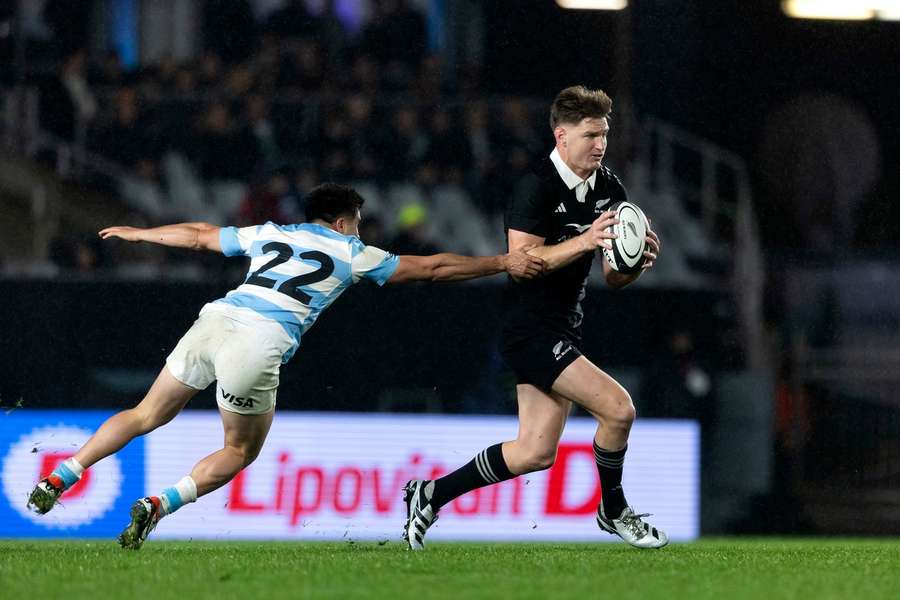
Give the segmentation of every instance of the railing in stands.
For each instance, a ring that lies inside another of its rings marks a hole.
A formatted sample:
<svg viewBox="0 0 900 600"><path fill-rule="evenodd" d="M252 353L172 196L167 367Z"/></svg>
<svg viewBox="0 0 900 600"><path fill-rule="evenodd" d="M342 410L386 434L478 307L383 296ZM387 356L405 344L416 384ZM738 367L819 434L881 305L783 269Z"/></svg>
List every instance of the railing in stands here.
<svg viewBox="0 0 900 600"><path fill-rule="evenodd" d="M674 190L689 211L698 217L709 237L726 241L730 245L731 269L730 284L738 306L740 324L747 351L747 366L752 369L770 369L768 353L764 336L763 309L763 295L765 280L763 257L752 199L751 183L745 161L735 153L673 125L654 118L646 118L641 121L638 146L638 160L648 166L652 188Z"/></svg>
<svg viewBox="0 0 900 600"><path fill-rule="evenodd" d="M728 242L730 284L739 302L740 322L747 345L747 364L752 368L765 368L767 363L763 339L762 312L763 264L746 165L738 155L670 124L653 118L641 120L636 140L637 160L647 166L650 186L657 190L664 189L674 191L693 218L698 219L709 238ZM40 148L50 148L55 156L56 171L64 178L88 171L121 181L128 176L127 170L114 162L85 150L86 128L80 123L75 143L69 143L39 129L37 90L20 88L6 94L4 139L33 157ZM317 97L275 99L274 103L302 102L304 124L314 117L324 99ZM527 102L532 109L543 109L543 103Z"/></svg>

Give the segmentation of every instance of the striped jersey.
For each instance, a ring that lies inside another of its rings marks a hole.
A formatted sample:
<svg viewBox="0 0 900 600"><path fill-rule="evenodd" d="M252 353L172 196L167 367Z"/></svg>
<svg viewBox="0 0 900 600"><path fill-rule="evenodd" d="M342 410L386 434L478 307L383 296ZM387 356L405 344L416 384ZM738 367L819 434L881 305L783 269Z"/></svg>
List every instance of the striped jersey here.
<svg viewBox="0 0 900 600"><path fill-rule="evenodd" d="M220 230L220 245L225 256L248 256L251 260L248 275L243 284L212 304L248 309L280 325L294 342L291 348L284 353L282 362L287 362L299 346L302 334L311 327L321 312L333 302L351 285L365 278L383 286L399 265L398 257L378 248L367 246L357 237L347 236L321 225L309 223L290 225L267 224L240 228L227 226Z"/></svg>

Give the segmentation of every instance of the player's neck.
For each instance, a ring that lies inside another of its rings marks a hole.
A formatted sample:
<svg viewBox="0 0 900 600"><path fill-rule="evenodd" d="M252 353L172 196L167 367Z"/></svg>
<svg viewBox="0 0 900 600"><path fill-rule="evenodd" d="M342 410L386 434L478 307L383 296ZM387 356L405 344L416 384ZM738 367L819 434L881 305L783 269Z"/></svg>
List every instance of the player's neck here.
<svg viewBox="0 0 900 600"><path fill-rule="evenodd" d="M329 223L322 219L314 219L311 224L315 224L337 232L342 233L336 229L333 223Z"/></svg>

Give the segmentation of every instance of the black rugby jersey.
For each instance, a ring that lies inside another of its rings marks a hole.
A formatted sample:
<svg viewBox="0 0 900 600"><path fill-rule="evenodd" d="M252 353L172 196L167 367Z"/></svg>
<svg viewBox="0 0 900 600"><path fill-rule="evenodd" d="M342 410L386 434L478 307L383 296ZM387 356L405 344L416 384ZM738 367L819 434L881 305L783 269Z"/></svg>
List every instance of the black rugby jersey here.
<svg viewBox="0 0 900 600"><path fill-rule="evenodd" d="M505 230L513 229L545 238L545 245L554 245L583 233L604 210L616 202L627 200L626 192L618 178L604 165L598 169L594 187L588 190L583 203L577 200L575 190L567 187L551 159L547 156L535 170L535 183L527 195L512 198L506 209ZM525 340L541 332L566 335L578 341L583 314L580 303L585 294L585 284L596 252L584 255L566 266L546 276L531 280L516 281L509 277L504 296L504 344L509 345Z"/></svg>

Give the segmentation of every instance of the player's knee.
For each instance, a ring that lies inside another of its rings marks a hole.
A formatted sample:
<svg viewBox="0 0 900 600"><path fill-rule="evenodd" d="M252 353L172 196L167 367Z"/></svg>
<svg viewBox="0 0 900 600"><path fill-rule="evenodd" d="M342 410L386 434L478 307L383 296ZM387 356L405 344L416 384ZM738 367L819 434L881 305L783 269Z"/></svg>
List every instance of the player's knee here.
<svg viewBox="0 0 900 600"><path fill-rule="evenodd" d="M619 393L615 394L610 403L610 407L607 413L607 425L614 428L623 429L630 429L636 417L636 411L631 398L627 391L621 390Z"/></svg>
<svg viewBox="0 0 900 600"><path fill-rule="evenodd" d="M168 415L156 410L151 410L140 405L134 409L134 414L137 418L137 422L140 434L146 434L171 421L174 415Z"/></svg>
<svg viewBox="0 0 900 600"><path fill-rule="evenodd" d="M244 455L244 465L245 467L249 465L256 460L260 452L260 448L254 448L246 451Z"/></svg>
<svg viewBox="0 0 900 600"><path fill-rule="evenodd" d="M538 448L530 451L526 457L525 465L529 472L539 471L549 469L555 462L557 454L556 448Z"/></svg>

